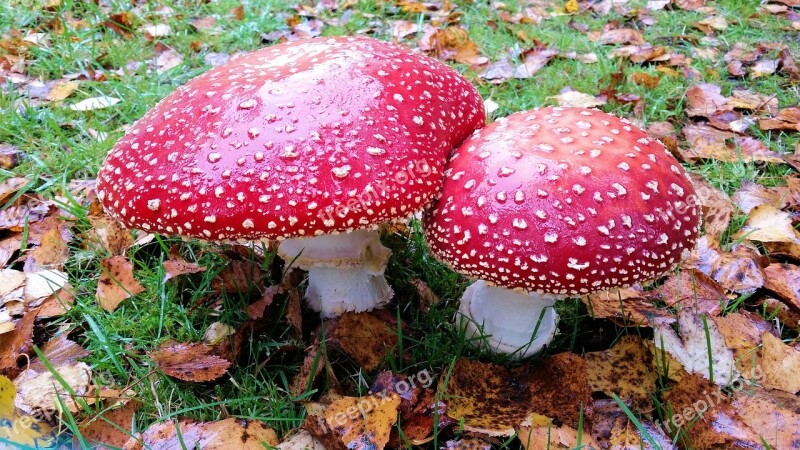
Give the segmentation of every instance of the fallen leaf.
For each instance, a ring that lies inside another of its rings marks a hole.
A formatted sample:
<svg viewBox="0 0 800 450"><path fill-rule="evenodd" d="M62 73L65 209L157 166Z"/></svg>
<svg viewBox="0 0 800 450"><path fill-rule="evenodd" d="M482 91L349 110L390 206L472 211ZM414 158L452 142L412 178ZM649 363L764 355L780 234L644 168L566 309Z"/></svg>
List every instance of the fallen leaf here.
<svg viewBox="0 0 800 450"><path fill-rule="evenodd" d="M0 168L9 170L17 167L22 160L25 155L17 148L8 144L0 143Z"/></svg>
<svg viewBox="0 0 800 450"><path fill-rule="evenodd" d="M199 31L206 31L211 30L215 28L217 24L216 18L209 16L205 16L194 19L189 22L192 27Z"/></svg>
<svg viewBox="0 0 800 450"><path fill-rule="evenodd" d="M640 85L648 89L654 89L658 86L660 79L658 76L651 75L644 72L636 72L631 75L632 80L635 84Z"/></svg>
<svg viewBox="0 0 800 450"><path fill-rule="evenodd" d="M222 377L230 366L231 362L212 353L213 348L201 343L182 343L168 342L149 354L162 373L184 381L195 382L205 382L214 380Z"/></svg>
<svg viewBox="0 0 800 450"><path fill-rule="evenodd" d="M86 240L91 248L97 251L101 250L106 252L110 255L119 255L133 244L133 236L130 230L123 227L121 223L107 216L89 216L88 219L92 227L87 233Z"/></svg>
<svg viewBox="0 0 800 450"><path fill-rule="evenodd" d="M691 174L690 179L695 190L696 196L691 199L700 205L703 212L703 227L709 243L715 246L719 246L723 236L730 224L731 219L736 208L726 194L712 186L699 175Z"/></svg>
<svg viewBox="0 0 800 450"><path fill-rule="evenodd" d="M329 344L353 358L360 367L369 372L375 370L392 352L398 344L398 331L392 316L384 311L358 313L348 312L342 315L337 319L326 323L326 336L330 339Z"/></svg>
<svg viewBox="0 0 800 450"><path fill-rule="evenodd" d="M306 430L299 429L294 432L290 433L290 435L284 437L282 442L275 447L281 450L326 450L322 443L313 436Z"/></svg>
<svg viewBox="0 0 800 450"><path fill-rule="evenodd" d="M18 191L23 187L29 183L28 179L20 177L12 177L0 182L0 205L2 205Z"/></svg>
<svg viewBox="0 0 800 450"><path fill-rule="evenodd" d="M142 404L137 401L129 401L119 408L104 411L94 416L91 420L81 423L79 427L82 436L91 444L109 448L121 448L129 441L132 436L132 428L134 416Z"/></svg>
<svg viewBox="0 0 800 450"><path fill-rule="evenodd" d="M21 356L30 352L33 344L33 328L36 315L33 311L30 311L16 322L14 330L6 333L0 334L0 375L8 376L9 378L13 378L20 373L18 362Z"/></svg>
<svg viewBox="0 0 800 450"><path fill-rule="evenodd" d="M3 446L9 448L54 448L56 444L56 438L50 425L33 416L20 413L15 407L16 389L11 380L0 374L0 439L4 442ZM10 442L11 446L4 443Z"/></svg>
<svg viewBox="0 0 800 450"><path fill-rule="evenodd" d="M279 440L275 432L264 423L256 420L231 417L220 421L212 422L199 422L189 419L184 419L177 422L173 421L159 422L150 426L139 436L130 438L123 448L125 450L165 450L177 448L213 450L224 450L232 448L247 450L261 450L278 445Z"/></svg>
<svg viewBox="0 0 800 450"><path fill-rule="evenodd" d="M25 272L36 272L50 269L61 270L68 259L69 253L68 242L64 240L60 230L53 228L43 236L39 245L29 252L25 264Z"/></svg>
<svg viewBox="0 0 800 450"><path fill-rule="evenodd" d="M548 99L555 99L559 106L578 107L592 108L604 105L606 101L591 95L572 90L567 90L555 96L548 97Z"/></svg>
<svg viewBox="0 0 800 450"><path fill-rule="evenodd" d="M67 364L54 367L58 377L51 371L38 372L31 369L24 370L14 381L17 391L17 396L15 404L19 409L29 414L37 415L42 413L62 410L60 403L73 413L77 412L80 408L73 394L79 398L87 394L91 385L92 372L90 367L82 362ZM68 388L64 388L65 383Z"/></svg>
<svg viewBox="0 0 800 450"><path fill-rule="evenodd" d="M758 315L745 310L714 318L713 319L728 348L732 350L739 370L745 378L752 379L758 378L756 369L763 367L758 353L758 349L762 342L762 334L766 332L775 332L774 328L765 320Z"/></svg>
<svg viewBox="0 0 800 450"><path fill-rule="evenodd" d="M175 50L171 48L167 48L164 52L159 53L155 60L155 70L157 74L162 74L173 68L179 66L183 61L183 56Z"/></svg>
<svg viewBox="0 0 800 450"><path fill-rule="evenodd" d="M589 384L593 392L603 392L609 396L616 394L628 405L641 412L647 413L653 409L651 393L656 391L657 374L653 370L652 353L645 347L642 339L636 336L624 336L611 348L604 351L587 353L583 355L586 364Z"/></svg>
<svg viewBox="0 0 800 450"><path fill-rule="evenodd" d="M388 443L392 427L397 421L400 398L395 392L387 392L376 395L371 395L363 397L342 397L335 400L325 407L320 415L308 414L304 424L304 428L321 441L326 448L333 450L382 450Z"/></svg>
<svg viewBox="0 0 800 450"><path fill-rule="evenodd" d="M162 263L165 271L164 282L179 275L203 272L207 269L201 266L197 263L190 262L180 256L180 255L176 247L174 253L172 248L170 251L170 257Z"/></svg>
<svg viewBox="0 0 800 450"><path fill-rule="evenodd" d="M101 97L93 97L85 99L77 103L70 105L70 109L74 111L88 111L107 108L115 105L121 102L122 100L113 97L103 96Z"/></svg>
<svg viewBox="0 0 800 450"><path fill-rule="evenodd" d="M527 385L518 382L510 371L503 367L462 358L456 362L449 377L441 376L437 395L447 406L447 415L463 425L464 430L482 433L491 436L511 436L514 432L514 428L524 421L530 409L531 400L531 392Z"/></svg>
<svg viewBox="0 0 800 450"><path fill-rule="evenodd" d="M678 274L672 275L661 285L651 292L652 296L665 302L668 307L679 309L688 308L696 314L704 314L710 316L717 316L728 305L728 299L722 286L702 272L691 270L681 270Z"/></svg>
<svg viewBox="0 0 800 450"><path fill-rule="evenodd" d="M800 407L796 406L797 397L794 397L795 409L778 399L774 392L768 392L760 388L753 389L749 388L736 392L731 405L737 412L738 418L756 432L761 439L773 449L788 449L797 448L799 443L797 430L800 430Z"/></svg>
<svg viewBox="0 0 800 450"><path fill-rule="evenodd" d="M708 236L701 236L697 241L691 255L683 264L683 269L696 269L709 276L727 290L742 294L751 294L764 285L765 277L760 263L761 255L751 244L744 242L732 247L729 252L722 252L719 248L717 243L711 243Z"/></svg>
<svg viewBox="0 0 800 450"><path fill-rule="evenodd" d="M422 279L415 278L410 281L410 284L415 288L420 300L420 310L423 314L427 314L431 307L439 303L441 300Z"/></svg>
<svg viewBox="0 0 800 450"><path fill-rule="evenodd" d="M728 348L724 339L713 320L704 320L687 309L683 309L678 314L679 334L668 326L655 326L654 342L657 348L669 352L680 362L686 371L693 374L697 373L719 385L726 385L738 376L737 372L733 352Z"/></svg>
<svg viewBox="0 0 800 450"><path fill-rule="evenodd" d="M712 16L704 19L694 24L696 27L705 33L709 34L715 31L721 31L727 29L728 25L727 21L724 17L720 16Z"/></svg>
<svg viewBox="0 0 800 450"><path fill-rule="evenodd" d="M758 122L759 128L763 130L777 130L800 131L800 108L794 107L789 107L780 110L775 118L761 119Z"/></svg>
<svg viewBox="0 0 800 450"><path fill-rule="evenodd" d="M436 32L425 34L419 41L419 46L421 50L430 52L436 57L445 60L452 60L473 66L479 66L488 63L488 58L481 55L476 43L470 39L466 30L458 26L449 26L445 28L434 31Z"/></svg>
<svg viewBox="0 0 800 450"><path fill-rule="evenodd" d="M617 29L612 29L604 31L597 37L596 42L601 45L622 44L642 44L645 42L641 32L637 30L629 28L621 28Z"/></svg>
<svg viewBox="0 0 800 450"><path fill-rule="evenodd" d="M619 450L653 449L648 437L654 441L662 450L677 450L671 439L658 424L641 418L638 419L647 437L643 437L638 429L619 406L615 400L609 399L595 401L592 407L591 428L591 433L600 448Z"/></svg>
<svg viewBox="0 0 800 450"><path fill-rule="evenodd" d="M66 286L67 282L67 274L63 272L55 270L43 270L36 272L26 273L26 282L24 292L24 301L29 305L38 306L43 300Z"/></svg>
<svg viewBox="0 0 800 450"><path fill-rule="evenodd" d="M7 298L11 293L16 291L21 288L24 288L27 278L25 273L11 269L2 269L0 272L0 303L11 299Z"/></svg>
<svg viewBox="0 0 800 450"><path fill-rule="evenodd" d="M119 255L103 259L101 262L102 271L99 279L95 296L100 306L105 310L112 313L123 301L145 291L144 287L134 278L133 269L133 264L124 256Z"/></svg>
<svg viewBox="0 0 800 450"><path fill-rule="evenodd" d="M265 276L262 271L259 263L247 260L231 260L228 264L212 281L212 289L218 291L229 293L248 293L261 288L265 280Z"/></svg>
<svg viewBox="0 0 800 450"><path fill-rule="evenodd" d="M800 377L797 376L800 371L800 350L784 343L781 339L769 333L765 332L762 336L763 341L762 354L762 369L764 373L764 377L763 386L768 389L777 389L794 394L800 392Z"/></svg>
<svg viewBox="0 0 800 450"><path fill-rule="evenodd" d="M667 324L675 321L674 317L668 311L657 308L648 296L638 284L631 287L597 292L581 298L588 309L591 316L597 318L608 318L624 326L653 326L657 324Z"/></svg>
<svg viewBox="0 0 800 450"><path fill-rule="evenodd" d="M290 389L290 394L294 397L300 397L312 389L314 382L327 364L327 355L320 347L319 342L316 342L306 349L303 362L297 374L293 377Z"/></svg>
<svg viewBox="0 0 800 450"><path fill-rule="evenodd" d="M800 245L800 235L793 227L791 217L789 213L779 210L771 205L764 204L751 209L746 221L740 230L731 237L735 240L746 239L751 241L768 242L777 242L790 243L796 245Z"/></svg>
<svg viewBox="0 0 800 450"><path fill-rule="evenodd" d="M582 411L590 406L592 390L589 383L589 376L586 362L578 355L567 352L562 352L536 362L528 367L524 366L515 369L512 373L515 379L521 381L528 386L530 402L529 412L541 414L555 421L577 429L582 418ZM514 401L523 401L524 397Z"/></svg>
<svg viewBox="0 0 800 450"><path fill-rule="evenodd" d="M207 345L212 346L217 344L235 333L235 329L229 325L224 324L220 322L213 322L206 330L203 336L202 342Z"/></svg>
<svg viewBox="0 0 800 450"><path fill-rule="evenodd" d="M78 360L87 356L91 353L76 343L68 339L67 335L60 335L52 339L43 345L40 350L48 362L54 367L65 365L72 365L78 362ZM28 364L28 368L37 372L47 372L47 368L41 359L37 358Z"/></svg>
<svg viewBox="0 0 800 450"><path fill-rule="evenodd" d="M155 24L147 23L149 24L144 24L141 28L145 40L151 41L157 38L164 37L168 36L172 34L172 28L168 24L158 23L160 24Z"/></svg>
<svg viewBox="0 0 800 450"><path fill-rule="evenodd" d="M785 302L796 310L800 310L800 267L795 265L774 263L767 266L764 270L766 277L764 287L775 293Z"/></svg>
<svg viewBox="0 0 800 450"><path fill-rule="evenodd" d="M581 435L576 429L564 424L556 424L552 419L539 414L533 413L516 429L517 437L525 450L533 450L546 449L550 450L561 449L565 450L579 448L595 449L600 447L585 428Z"/></svg>
<svg viewBox="0 0 800 450"><path fill-rule="evenodd" d="M733 109L733 106L729 105L728 98L722 95L720 86L712 84L703 83L693 85L687 89L685 96L686 104L686 114L691 117L708 117L719 111L728 111Z"/></svg>
<svg viewBox="0 0 800 450"><path fill-rule="evenodd" d="M767 204L779 209L783 208L783 203L784 197L780 190L774 188L768 189L762 185L748 180L744 180L739 189L733 194L733 199L740 210L747 214L754 208L763 204Z"/></svg>

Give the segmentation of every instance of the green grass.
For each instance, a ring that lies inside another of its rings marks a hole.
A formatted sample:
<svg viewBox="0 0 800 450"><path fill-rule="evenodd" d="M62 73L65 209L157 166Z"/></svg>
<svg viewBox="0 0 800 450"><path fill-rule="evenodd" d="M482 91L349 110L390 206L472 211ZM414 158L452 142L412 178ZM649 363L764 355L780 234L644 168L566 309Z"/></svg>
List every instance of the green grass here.
<svg viewBox="0 0 800 450"><path fill-rule="evenodd" d="M23 163L11 171L0 169L0 178L26 176L33 181L28 189L51 197L65 193L68 180L94 178L103 157L124 129L175 88L208 69L202 57L209 52L249 51L264 46L263 35L287 27L283 19L294 13L288 1L268 0L248 1L241 21L230 11L241 3L230 0L211 2L167 0L142 6L136 13L138 22L169 23L173 34L149 43L138 31L128 40L102 25L110 12L127 11L130 3L112 0L110 10L80 0L65 0L52 10L43 9L39 2L12 0L12 7L0 5L0 33L7 34L14 30L48 30L54 21L63 23L63 33L50 33L49 47L30 47L28 75L50 81L71 74L105 73L106 81L83 80L67 104L94 96L113 96L123 101L111 108L80 113L58 104L32 104L12 89L0 97L0 142L16 146L27 155ZM76 236L67 269L78 300L68 315L48 326L50 331L62 326L70 330L70 336L92 353L87 359L100 380L120 386L133 385L143 405L135 420L139 431L159 418L186 416L207 421L230 415L263 420L281 435L301 424L305 412L288 394L290 381L302 362L302 351L284 351L289 346L301 350L304 344L291 338L283 319L245 344L245 359L218 383L196 384L180 382L158 373L147 353L170 338L180 342L198 341L212 321L238 326L246 317L240 312L253 298L246 294L225 294L212 299L211 279L226 267L225 246L163 237L128 252L144 291L112 313L101 310L94 299L100 260L104 255L86 249L80 233L90 228L83 211L74 208ZM638 26L613 12L605 17L584 13L547 19L538 24L505 24L487 2L458 2L462 23L484 54L494 61L515 45L525 48L530 45L519 41L519 33L563 51L596 52L600 62L591 65L557 57L532 78L493 85L479 78L475 71L458 63L453 65L475 83L483 96L499 104L493 118L554 102L550 98L566 87L597 95L618 72L623 76L617 91L639 95L645 102L642 123L669 120L685 123L683 94L694 81L720 84L724 95L742 87L777 98L781 107L797 102L799 86L780 74L755 80L728 77L721 56L734 43L784 42L796 56L798 41L784 38L786 22L777 17L755 16L758 2L718 1L715 6L732 25L717 34L720 56L714 60L696 59L690 64L704 77L699 81L664 74L654 90L632 83L630 76L636 72L657 73L653 64L640 65L607 56L616 46L600 46L572 27L570 20L597 32L611 19ZM394 251L386 275L399 300L392 312L411 325L401 338L410 358L391 357L386 367L409 372L426 369L443 375L460 355L512 365L517 363L506 357L481 353L469 345L452 321L459 297L469 282L437 262L428 253L417 222L411 222L409 234L387 234L383 242ZM560 332L549 353L604 349L621 335L642 332L592 318L579 300L559 302ZM708 47L702 32L691 25L706 16L695 12L677 10L650 13L656 24L642 29L647 41L690 55L694 46ZM785 166L708 161L689 168L730 195L746 180L776 187L791 170ZM391 20L424 21L422 15L402 13L392 2L360 1L346 24L325 27L324 35L351 34L369 27L377 38L391 39ZM207 267L207 271L163 283L162 263L172 245L179 245L183 256ZM170 46L184 56L183 64L162 74L146 73L156 42ZM776 152L793 153L798 143L798 135L752 130L754 134ZM357 392L362 392L372 376L345 359L333 361ZM422 315L412 279L424 280L444 300ZM209 14L217 18L217 33L195 32L189 21ZM632 105L611 102L602 109L624 116L632 115ZM506 1L511 14L520 10L520 1ZM343 11L322 13L320 19L340 17ZM742 226L743 218L735 218L730 234ZM165 17L159 15L163 7L180 13ZM143 63L129 71L124 70L129 62ZM108 137L100 142L91 136L98 132ZM70 18L81 18L82 25L74 27ZM270 258L259 263L268 271Z"/></svg>

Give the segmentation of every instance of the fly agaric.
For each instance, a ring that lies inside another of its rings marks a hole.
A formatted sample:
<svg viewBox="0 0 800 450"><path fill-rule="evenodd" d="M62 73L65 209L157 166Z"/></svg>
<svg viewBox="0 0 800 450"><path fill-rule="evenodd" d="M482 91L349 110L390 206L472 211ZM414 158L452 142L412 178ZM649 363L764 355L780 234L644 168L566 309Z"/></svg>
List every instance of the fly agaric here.
<svg viewBox="0 0 800 450"><path fill-rule="evenodd" d="M99 173L97 193L106 211L129 227L212 240L280 240L279 255L310 273L306 297L311 307L330 317L346 311L366 311L391 299L392 292L383 275L390 252L380 244L376 230L380 223L404 219L431 203L442 182L444 165L451 150L485 122L483 103L475 88L456 72L440 62L402 47L364 37L340 37L300 40L262 49L210 70L175 90L133 125L109 153Z"/></svg>
<svg viewBox="0 0 800 450"><path fill-rule="evenodd" d="M459 312L468 319L467 332L474 336L482 326L494 351L526 356L539 352L556 334L558 316L552 307L558 299L626 286L660 276L671 269L691 250L699 232L699 213L692 185L680 164L662 145L629 122L592 108L544 108L510 115L474 133L455 152L447 168L440 197L424 218L425 236L435 256L461 274L480 279L465 290Z"/></svg>

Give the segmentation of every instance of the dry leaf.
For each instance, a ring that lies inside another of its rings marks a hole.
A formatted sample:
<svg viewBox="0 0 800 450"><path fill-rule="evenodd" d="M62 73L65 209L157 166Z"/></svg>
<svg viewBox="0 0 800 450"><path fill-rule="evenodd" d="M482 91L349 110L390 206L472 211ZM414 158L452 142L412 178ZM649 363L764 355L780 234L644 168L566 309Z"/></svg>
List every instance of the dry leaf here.
<svg viewBox="0 0 800 450"><path fill-rule="evenodd" d="M184 381L197 382L203 382L215 380L224 375L232 363L212 353L213 348L201 343L181 343L167 342L155 351L151 352L150 356L159 368L167 375Z"/></svg>
<svg viewBox="0 0 800 450"><path fill-rule="evenodd" d="M749 386L746 390L737 392L731 404L736 411L739 419L753 430L773 449L790 449L797 448L800 444L800 437L797 432L800 428L800 407L796 396L789 400L794 403L783 402L774 392L768 392L760 388L751 389Z"/></svg>
<svg viewBox="0 0 800 450"><path fill-rule="evenodd" d="M102 271L99 279L95 296L100 306L106 311L113 312L122 302L130 297L138 294L144 292L144 287L134 278L133 269L133 265L126 257L119 255L101 260Z"/></svg>
<svg viewBox="0 0 800 450"><path fill-rule="evenodd" d="M88 232L86 240L95 251L103 250L111 255L119 255L133 244L133 236L130 231L123 227L121 223L107 216L93 216L89 215L88 219L92 227Z"/></svg>
<svg viewBox="0 0 800 450"><path fill-rule="evenodd" d="M28 179L20 177L12 177L0 182L0 205L2 205L9 199L18 191L23 187L29 183Z"/></svg>
<svg viewBox="0 0 800 450"><path fill-rule="evenodd" d="M794 245L800 245L800 235L793 227L791 217L789 213L779 210L773 206L765 204L753 208L748 215L747 220L741 229L731 237L736 240L741 239L746 239L751 241L768 242L777 242L790 243Z"/></svg>
<svg viewBox="0 0 800 450"><path fill-rule="evenodd" d="M333 450L382 450L389 440L392 427L397 421L400 398L395 392L382 392L381 394L358 397L342 397L334 400L318 414L308 413L303 428L307 430L324 444L325 448Z"/></svg>
<svg viewBox="0 0 800 450"><path fill-rule="evenodd" d="M78 81L63 81L56 84L51 91L47 94L46 98L48 101L57 102L62 101L69 97L73 92L77 90L80 85Z"/></svg>
<svg viewBox="0 0 800 450"><path fill-rule="evenodd" d="M719 246L722 237L729 225L734 212L735 208L728 196L721 191L713 187L699 175L691 174L690 178L696 194L695 201L702 207L703 215L703 224L705 235L714 246Z"/></svg>
<svg viewBox="0 0 800 450"><path fill-rule="evenodd" d="M30 352L33 344L33 327L36 316L35 309L27 313L15 323L15 330L6 333L0 334L0 375L8 376L10 378L14 378L20 371L17 363L21 356Z"/></svg>
<svg viewBox="0 0 800 450"><path fill-rule="evenodd" d="M713 377L713 382L720 385L726 385L736 378L738 374L735 365L733 352L727 347L725 340L713 320L709 319L705 321L699 316L694 314L686 308L678 313L679 336L670 326L655 326L654 343L659 350L665 350L675 357L688 373L698 373L707 378Z"/></svg>
<svg viewBox="0 0 800 450"><path fill-rule="evenodd" d="M648 413L653 407L650 395L656 391L656 385L657 375L653 370L652 354L639 337L635 336L624 336L611 348L605 351L585 353L583 357L586 362L589 383L593 392L603 392L610 397L612 393L617 394L624 402L638 411Z"/></svg>
<svg viewBox="0 0 800 450"><path fill-rule="evenodd" d="M653 303L648 294L644 292L640 286L637 284L631 287L598 292L581 298L586 305L591 316L597 318L608 318L624 326L653 326L657 324L666 324L674 322L675 318L668 311L657 308Z"/></svg>
<svg viewBox="0 0 800 450"><path fill-rule="evenodd" d="M275 432L262 422L256 420L235 418L231 417L217 422L199 422L189 419L184 419L178 422L169 421L156 423L147 428L139 437L131 437L124 446L123 450L158 450L179 449L183 448L190 449L198 448L206 450L225 450L233 448L244 450L261 450L278 445L279 440Z"/></svg>
<svg viewBox="0 0 800 450"><path fill-rule="evenodd" d="M596 42L601 45L620 44L635 44L637 45L645 43L642 33L637 30L629 28L621 28L619 29L613 29L602 32L597 39Z"/></svg>
<svg viewBox="0 0 800 450"><path fill-rule="evenodd" d="M23 160L24 154L20 150L15 147L8 144L0 143L0 168L9 170L15 168Z"/></svg>
<svg viewBox="0 0 800 450"><path fill-rule="evenodd" d="M530 408L531 392L528 387L515 380L514 375L504 367L461 358L457 361L449 377L441 376L437 395L447 406L447 415L463 425L464 430L482 433L492 436L511 436L515 429L527 416Z"/></svg>
<svg viewBox="0 0 800 450"><path fill-rule="evenodd" d="M745 310L740 312L732 313L722 317L717 317L713 319L728 348L732 350L739 370L745 378L752 379L757 378L756 369L761 367L761 361L757 351L762 342L762 334L766 332L775 333L773 327L760 316Z"/></svg>
<svg viewBox="0 0 800 450"><path fill-rule="evenodd" d="M585 428L583 434L579 436L579 432L575 429L563 424L556 424L549 418L533 412L516 430L518 438L525 450L533 450L546 449L550 450L563 449L563 450L579 448L584 449L599 449L598 445ZM577 447L580 441L581 446Z"/></svg>
<svg viewBox="0 0 800 450"><path fill-rule="evenodd" d="M26 273L26 283L24 291L24 299L26 304L36 306L40 304L43 300L66 286L67 282L67 275L63 272L55 270L45 270L31 273Z"/></svg>
<svg viewBox="0 0 800 450"><path fill-rule="evenodd" d="M737 449L764 449L755 433L737 417L736 411L730 404L730 400L713 384L699 375L687 375L672 389L667 398L669 403L667 411L672 412L670 428L683 434L685 447L700 450Z"/></svg>
<svg viewBox="0 0 800 450"><path fill-rule="evenodd" d="M513 371L514 377L528 385L530 396L530 412L541 414L555 421L577 429L581 418L581 412L591 404L591 390L586 362L576 354L563 352L539 361L529 367L519 367Z"/></svg>
<svg viewBox="0 0 800 450"><path fill-rule="evenodd" d="M604 105L606 101L598 98L591 95L572 90L567 90L555 96L548 97L548 99L555 99L559 106L579 107L592 108Z"/></svg>
<svg viewBox="0 0 800 450"><path fill-rule="evenodd" d="M213 346L219 343L223 340L234 334L236 330L231 326L218 322L213 322L206 330L203 337L202 342L207 345Z"/></svg>
<svg viewBox="0 0 800 450"><path fill-rule="evenodd" d="M21 414L15 407L16 389L11 380L4 376L0 375L0 438L5 442L11 441L11 445L3 444L4 448L54 448L56 444L56 438L50 425L34 416Z"/></svg>
<svg viewBox="0 0 800 450"><path fill-rule="evenodd" d="M678 274L672 275L661 285L651 292L653 296L661 299L669 307L677 309L689 308L693 313L714 316L718 315L729 302L722 286L702 272L691 270L682 270Z"/></svg>
<svg viewBox="0 0 800 450"><path fill-rule="evenodd" d="M282 442L278 445L276 447L281 450L326 450L320 441L315 438L307 431L303 429L299 429L289 435L284 437Z"/></svg>
<svg viewBox="0 0 800 450"><path fill-rule="evenodd" d="M614 400L595 400L592 408L591 425L591 433L600 448L618 450L629 450L652 449L648 439L642 437L638 429ZM661 427L655 423L639 418L638 420L649 437L654 440L661 450L678 450Z"/></svg>
<svg viewBox="0 0 800 450"><path fill-rule="evenodd" d="M80 428L81 434L89 443L103 447L114 448L121 448L128 442L131 437L133 421L134 415L140 407L142 403L135 401L129 401L119 408L105 411L95 416L89 421L81 423Z"/></svg>
<svg viewBox="0 0 800 450"><path fill-rule="evenodd" d="M196 263L190 262L180 256L180 255L176 247L174 252L170 248L170 256L168 260L163 261L163 265L165 272L164 282L179 275L203 272L207 269Z"/></svg>
<svg viewBox="0 0 800 450"><path fill-rule="evenodd" d="M63 386L59 378L79 397L83 397L88 392L91 385L92 370L86 363L78 362L53 367L58 374L58 378L50 371L39 372L29 369L22 372L14 381L17 391L17 397L14 404L21 410L30 414L36 414L47 411L62 410L58 398L69 411L74 413L79 411L79 407L71 392Z"/></svg>
<svg viewBox="0 0 800 450"><path fill-rule="evenodd" d="M719 111L728 111L734 108L728 104L728 98L721 94L721 88L715 84L696 84L687 89L685 96L686 104L686 114L691 117L708 117Z"/></svg>
<svg viewBox="0 0 800 450"><path fill-rule="evenodd" d="M797 310L800 310L800 267L789 264L784 264L774 263L767 266L764 270L766 277L764 287L774 292L787 304Z"/></svg>
<svg viewBox="0 0 800 450"><path fill-rule="evenodd" d="M329 344L350 356L360 367L369 372L375 370L397 346L398 340L398 329L393 317L385 311L358 313L348 312L333 321L326 322L326 335L331 339Z"/></svg>
<svg viewBox="0 0 800 450"><path fill-rule="evenodd" d="M183 61L183 56L175 50L171 48L167 48L166 50L158 54L155 60L155 67L156 73L161 74L180 65Z"/></svg>
<svg viewBox="0 0 800 450"><path fill-rule="evenodd" d="M784 343L779 337L776 337L769 333L765 332L762 336L763 341L762 354L762 369L764 373L764 377L763 386L768 389L777 389L794 394L800 392L800 354L800 350Z"/></svg>
<svg viewBox="0 0 800 450"><path fill-rule="evenodd" d="M431 307L439 303L441 299L437 296L425 282L420 279L417 278L410 280L410 284L415 288L420 300L420 310L423 314L427 314Z"/></svg>
<svg viewBox="0 0 800 450"><path fill-rule="evenodd" d="M328 364L326 353L321 351L319 343L316 342L306 349L303 362L297 374L293 377L290 389L290 394L295 397L300 397L311 389L317 377L321 373L323 368Z"/></svg>
<svg viewBox="0 0 800 450"><path fill-rule="evenodd" d="M780 110L775 118L763 119L759 120L758 123L759 127L763 130L777 130L800 131L800 108L796 107L789 107Z"/></svg>
<svg viewBox="0 0 800 450"><path fill-rule="evenodd" d="M25 272L31 272L40 271L48 269L54 269L58 270L62 269L69 256L68 242L63 237L61 233L56 227L46 232L42 237L40 245L36 247L29 253L25 263Z"/></svg>
<svg viewBox="0 0 800 450"><path fill-rule="evenodd" d="M121 102L122 100L112 97L104 96L102 97L94 97L85 99L77 103L70 105L70 109L74 111L88 111L107 108L115 105Z"/></svg>
<svg viewBox="0 0 800 450"><path fill-rule="evenodd" d="M697 269L713 279L728 291L744 294L752 293L764 285L765 277L760 262L761 256L756 248L751 244L744 242L733 247L730 252L722 252L718 247L718 243L711 243L708 236L701 236L697 241L691 255L683 264L683 269Z"/></svg>

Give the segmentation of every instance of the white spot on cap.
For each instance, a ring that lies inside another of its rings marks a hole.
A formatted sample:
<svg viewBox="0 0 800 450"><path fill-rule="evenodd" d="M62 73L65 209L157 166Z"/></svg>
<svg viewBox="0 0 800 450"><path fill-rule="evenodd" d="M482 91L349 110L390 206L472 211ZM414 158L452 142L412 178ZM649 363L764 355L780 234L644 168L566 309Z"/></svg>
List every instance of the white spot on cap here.
<svg viewBox="0 0 800 450"><path fill-rule="evenodd" d="M520 218L514 218L513 221L513 227L522 230L526 229L528 227L527 223L524 219Z"/></svg>
<svg viewBox="0 0 800 450"><path fill-rule="evenodd" d="M544 236L544 241L550 243L555 243L558 239L558 234L554 232L546 232Z"/></svg>
<svg viewBox="0 0 800 450"><path fill-rule="evenodd" d="M240 109L251 109L255 107L257 103L256 104L256 100L252 99L250 99L242 102L238 105Z"/></svg>
<svg viewBox="0 0 800 450"><path fill-rule="evenodd" d="M159 209L161 201L158 199L151 199L153 200L148 200L147 205L148 209L153 210L151 211L156 211Z"/></svg>
<svg viewBox="0 0 800 450"><path fill-rule="evenodd" d="M250 229L254 228L254 222L250 219L245 219L242 224L245 229Z"/></svg>
<svg viewBox="0 0 800 450"><path fill-rule="evenodd" d="M385 149L376 147L367 147L366 152L372 155L381 155L385 153L386 153Z"/></svg>
<svg viewBox="0 0 800 450"><path fill-rule="evenodd" d="M351 170L352 169L350 165L343 165L345 166L337 167L333 168L332 171L335 177L340 178L344 178L348 176Z"/></svg>

